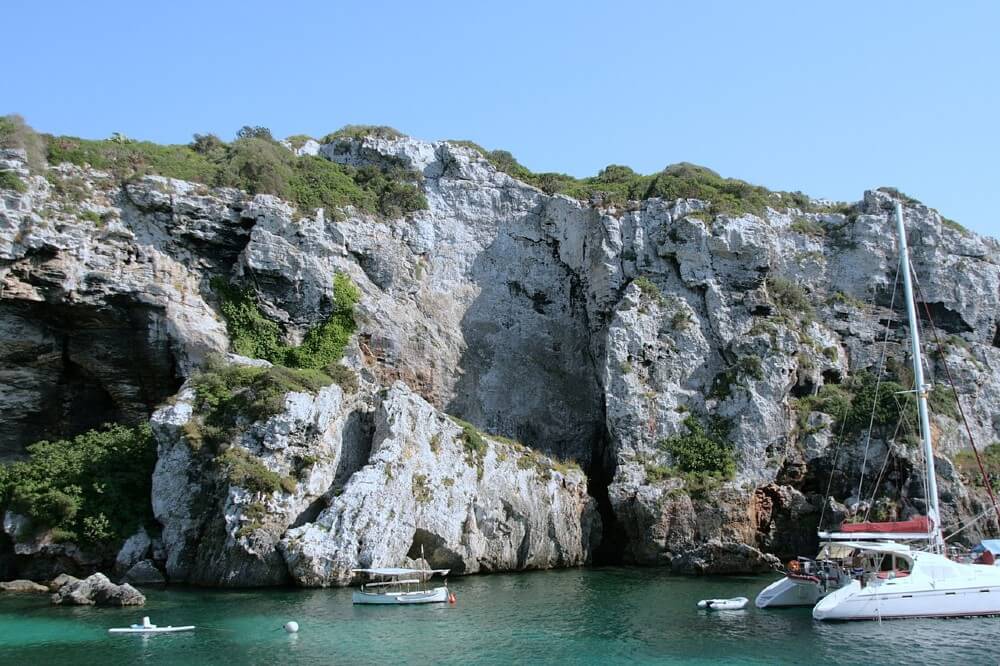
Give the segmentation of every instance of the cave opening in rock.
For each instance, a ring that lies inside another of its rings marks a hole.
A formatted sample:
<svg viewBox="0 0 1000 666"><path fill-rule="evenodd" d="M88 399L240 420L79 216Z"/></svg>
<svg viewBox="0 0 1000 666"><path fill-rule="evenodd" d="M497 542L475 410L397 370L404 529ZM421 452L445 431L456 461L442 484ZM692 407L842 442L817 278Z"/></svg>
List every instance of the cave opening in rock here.
<svg viewBox="0 0 1000 666"><path fill-rule="evenodd" d="M589 467L585 470L588 478L588 492L596 501L602 524L601 539L593 551L592 562L596 566L620 564L623 560L627 542L627 536L624 528L618 520L609 495L609 487L614 477L616 465L611 443L610 435L605 429L604 436L594 439Z"/></svg>
<svg viewBox="0 0 1000 666"><path fill-rule="evenodd" d="M821 375L823 380L823 384L840 384L842 381L842 373L837 369L828 369L822 371Z"/></svg>
<svg viewBox="0 0 1000 666"><path fill-rule="evenodd" d="M11 300L0 303L0 402L0 419L7 427L0 431L0 458L22 457L26 446L38 440L68 438L108 423L135 424L146 420L157 406L177 391L182 381L162 311L130 301L100 304L58 304Z"/></svg>
<svg viewBox="0 0 1000 666"><path fill-rule="evenodd" d="M812 377L800 375L795 385L792 386L790 390L791 395L796 398L800 398L810 396L816 393L817 386Z"/></svg>
<svg viewBox="0 0 1000 666"><path fill-rule="evenodd" d="M947 307L942 302L917 302L918 315L924 321L928 321L928 314L937 328L951 334L960 334L973 331L972 327L964 320L960 313Z"/></svg>
<svg viewBox="0 0 1000 666"><path fill-rule="evenodd" d="M372 450L375 428L373 412L357 410L349 415L344 426L340 454L334 478L334 488L343 488L352 476L367 463Z"/></svg>
<svg viewBox="0 0 1000 666"><path fill-rule="evenodd" d="M431 568L445 568L450 569L452 573L459 574L464 573L466 568L464 561L461 555L447 547L445 540L440 536L421 528L416 528L411 545L407 553L407 557L414 560L424 558Z"/></svg>

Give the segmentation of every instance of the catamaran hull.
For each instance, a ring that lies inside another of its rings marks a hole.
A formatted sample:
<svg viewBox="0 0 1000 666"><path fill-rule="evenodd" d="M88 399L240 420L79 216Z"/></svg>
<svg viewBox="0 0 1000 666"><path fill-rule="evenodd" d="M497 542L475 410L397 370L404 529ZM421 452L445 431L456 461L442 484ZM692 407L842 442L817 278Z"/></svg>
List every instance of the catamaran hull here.
<svg viewBox="0 0 1000 666"><path fill-rule="evenodd" d="M358 591L353 592L352 600L354 604L389 605L402 605L436 603L443 603L448 601L448 587L437 587L430 590L407 592L373 593Z"/></svg>
<svg viewBox="0 0 1000 666"><path fill-rule="evenodd" d="M813 619L827 621L846 621L915 618L986 616L1000 615L1000 587L981 586L949 588L939 585L937 589L903 590L886 593L863 593L858 582L854 581L848 586L830 594L815 606L813 612Z"/></svg>
<svg viewBox="0 0 1000 666"><path fill-rule="evenodd" d="M760 608L804 606L813 606L823 597L824 593L819 583L814 580L796 579L787 576L769 585L756 596L755 605Z"/></svg>

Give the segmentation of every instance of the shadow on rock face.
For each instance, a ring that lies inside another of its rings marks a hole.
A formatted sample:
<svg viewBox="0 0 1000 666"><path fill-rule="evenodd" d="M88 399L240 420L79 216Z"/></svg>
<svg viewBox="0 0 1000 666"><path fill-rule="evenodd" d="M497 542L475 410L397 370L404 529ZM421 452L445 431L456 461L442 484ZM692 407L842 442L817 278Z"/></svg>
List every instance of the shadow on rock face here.
<svg viewBox="0 0 1000 666"><path fill-rule="evenodd" d="M176 361L162 311L132 302L101 305L51 304L22 301L0 302L0 377L0 421L7 425L0 433L0 458L19 456L27 444L43 439L67 438L110 422L138 423L147 419L157 404L176 392L181 382L176 373Z"/></svg>
<svg viewBox="0 0 1000 666"><path fill-rule="evenodd" d="M557 241L550 239L531 240L539 234L534 216L511 221L476 258L469 275L480 291L461 319L461 328L465 346L460 362L459 378L446 411L464 418L488 432L515 438L534 448L588 465L593 441L603 433L603 395L590 354L591 335L583 290L578 277L559 259Z"/></svg>
<svg viewBox="0 0 1000 666"><path fill-rule="evenodd" d="M415 560L424 559L434 568L449 568L453 574L462 574L465 570L464 561L460 554L448 548L443 538L424 529L418 527L415 531L412 544L407 554L408 558Z"/></svg>

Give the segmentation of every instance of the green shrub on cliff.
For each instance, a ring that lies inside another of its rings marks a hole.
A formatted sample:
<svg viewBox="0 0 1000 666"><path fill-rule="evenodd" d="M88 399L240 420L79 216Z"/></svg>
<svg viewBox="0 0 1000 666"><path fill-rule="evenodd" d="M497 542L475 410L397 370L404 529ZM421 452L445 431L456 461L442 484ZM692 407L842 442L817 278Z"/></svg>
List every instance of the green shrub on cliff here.
<svg viewBox="0 0 1000 666"><path fill-rule="evenodd" d="M296 480L290 476L284 476L268 468L262 461L246 450L236 447L231 447L218 457L217 462L224 470L230 483L254 493L271 494L281 491L293 493L296 487Z"/></svg>
<svg viewBox="0 0 1000 666"><path fill-rule="evenodd" d="M185 427L184 435L193 449L199 449L207 442L213 451L220 451L239 432L251 423L268 419L284 410L285 395L290 392L314 392L334 382L331 377L319 370L290 368L280 366L262 367L235 365L211 360L204 369L192 376L191 384L195 391L194 416Z"/></svg>
<svg viewBox="0 0 1000 666"><path fill-rule="evenodd" d="M26 192L28 188L25 182L15 173L11 171L0 171L0 190L13 190L20 193Z"/></svg>
<svg viewBox="0 0 1000 666"><path fill-rule="evenodd" d="M281 341L281 330L278 324L268 319L261 310L252 291L239 289L221 278L214 279L211 284L217 296L234 352L247 357L265 359L275 364L296 368L323 369L339 361L350 338L356 330L354 310L361 293L346 274L339 273L334 277L333 294L333 308L325 321L310 329L299 346L288 346Z"/></svg>
<svg viewBox="0 0 1000 666"><path fill-rule="evenodd" d="M28 126L22 117L16 114L10 114L5 116L0 116L0 148L25 150L27 157L27 164L32 174L41 174L45 169L45 143L41 136Z"/></svg>
<svg viewBox="0 0 1000 666"><path fill-rule="evenodd" d="M213 359L190 379L196 394L194 405L195 415L184 427L185 437L192 448L199 449L206 443L215 451L220 451L246 425L276 415L284 409L284 395L292 391L314 393L325 386L336 383L349 393L357 389L357 375L339 364L345 348L356 329L354 309L361 293L346 274L338 274L334 280L333 308L326 320L309 330L298 347L281 342L281 328L262 313L252 291L238 289L221 278L213 281L234 353L270 361L273 365L267 368L227 364Z"/></svg>
<svg viewBox="0 0 1000 666"><path fill-rule="evenodd" d="M237 288L222 277L212 278L211 286L219 301L220 310L225 320L232 350L237 354L251 358L259 358L274 362L283 361L286 348L281 341L281 330L278 324L268 319L260 309L252 290Z"/></svg>
<svg viewBox="0 0 1000 666"><path fill-rule="evenodd" d="M551 194L561 193L581 200L599 200L605 205L623 206L629 201L639 201L651 198L661 198L670 201L682 198L691 198L710 202L709 215L739 215L748 214L763 215L768 207L778 209L797 208L804 211L815 208L809 198L800 192L775 192L737 179L725 178L708 168L685 162L668 166L661 172L648 175L639 174L626 166L610 164L595 176L582 179L559 173L535 173L520 163L510 152L502 150L486 151L476 144L465 141L451 141L480 151L495 168Z"/></svg>
<svg viewBox="0 0 1000 666"><path fill-rule="evenodd" d="M360 291L345 273L338 273L334 279L334 289L333 308L326 321L309 330L304 337L300 346L285 349L283 361L285 365L298 368L324 368L339 361L356 327L354 308L360 297Z"/></svg>
<svg viewBox="0 0 1000 666"><path fill-rule="evenodd" d="M147 174L153 174L216 186L234 187L255 194L271 194L291 202L306 213L322 206L332 214L339 208L351 205L364 212L394 217L427 207L427 202L417 186L418 174L401 168L351 167L313 156L298 157L274 140L267 128L247 126L242 128L233 142L226 144L213 134L195 134L192 143L185 145L160 145L145 141L90 140L73 137L47 137L46 148L49 163L56 164L66 162L108 171L125 183ZM4 126L0 123L0 140ZM353 136L352 130L342 136Z"/></svg>
<svg viewBox="0 0 1000 666"><path fill-rule="evenodd" d="M229 145L224 161L220 164L216 180L217 184L241 189L253 194L271 194L290 200L291 196L290 182L294 174L293 165L295 158L288 150L269 139L249 135L238 139Z"/></svg>
<svg viewBox="0 0 1000 666"><path fill-rule="evenodd" d="M985 487L985 483L974 454L971 450L957 452L953 458L955 465L968 482L977 487ZM984 469L994 488L1000 486L1000 442L994 442L980 452L980 456Z"/></svg>
<svg viewBox="0 0 1000 666"><path fill-rule="evenodd" d="M148 174L156 174L168 177L209 184L214 182L218 167L208 156L197 152L187 145L162 145L144 141L137 141L125 144L109 140L91 140L72 137L49 137L47 139L47 157L50 164L55 165L66 162L82 166L87 164L96 169L108 171L121 181L129 181Z"/></svg>
<svg viewBox="0 0 1000 666"><path fill-rule="evenodd" d="M302 210L311 210L322 207L332 214L335 209L348 205L352 205L366 212L375 212L378 208L378 197L376 193L362 187L353 176L355 169L339 165L323 158L311 156L304 156L297 159L294 173L288 185L288 198L296 203Z"/></svg>
<svg viewBox="0 0 1000 666"><path fill-rule="evenodd" d="M383 139L396 139L405 136L394 128L386 126L350 124L324 136L319 143L326 144L342 139L362 139L369 136L374 138Z"/></svg>
<svg viewBox="0 0 1000 666"><path fill-rule="evenodd" d="M695 416L688 416L683 423L688 432L674 436L660 442L660 447L672 456L676 470L682 474L697 477L707 476L722 480L731 478L735 473L735 462L731 444L727 441L728 429L724 421L717 419L712 421L708 430Z"/></svg>
<svg viewBox="0 0 1000 666"><path fill-rule="evenodd" d="M842 429L846 435L857 435L867 432L870 423L876 433L892 433L904 415L915 415L913 394L907 393L899 382L884 378L880 383L872 372L862 371L855 374L842 384L823 384L815 395L799 398L797 402L800 432L807 432L807 421L809 413L814 411L826 413L834 418L834 431L838 433ZM915 416L911 416L911 424L915 424ZM908 429L904 419L904 431Z"/></svg>
<svg viewBox="0 0 1000 666"><path fill-rule="evenodd" d="M117 547L118 543L152 520L150 500L152 471L156 461L156 447L148 424L133 428L115 425L82 434L70 440L41 441L27 447L29 458L0 468L0 505L28 517L33 529L53 529L61 540L74 541L85 545Z"/></svg>

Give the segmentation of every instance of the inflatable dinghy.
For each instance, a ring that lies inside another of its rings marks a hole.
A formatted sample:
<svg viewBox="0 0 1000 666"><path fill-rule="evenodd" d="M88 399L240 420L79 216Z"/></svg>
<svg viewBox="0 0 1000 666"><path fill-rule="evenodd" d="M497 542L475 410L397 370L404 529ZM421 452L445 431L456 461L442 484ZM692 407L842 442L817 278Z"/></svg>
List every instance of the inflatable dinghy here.
<svg viewBox="0 0 1000 666"><path fill-rule="evenodd" d="M143 617L142 624L133 624L125 628L111 628L107 631L112 634L147 634L172 633L195 630L195 625L179 626L167 626L161 627L150 623L149 617Z"/></svg>
<svg viewBox="0 0 1000 666"><path fill-rule="evenodd" d="M697 605L699 609L712 610L741 610L748 604L748 598L744 597L737 597L728 599L708 599L699 601Z"/></svg>

